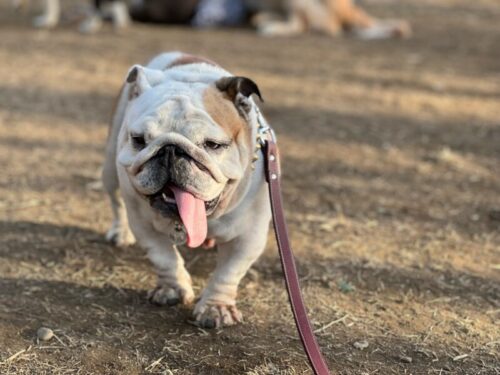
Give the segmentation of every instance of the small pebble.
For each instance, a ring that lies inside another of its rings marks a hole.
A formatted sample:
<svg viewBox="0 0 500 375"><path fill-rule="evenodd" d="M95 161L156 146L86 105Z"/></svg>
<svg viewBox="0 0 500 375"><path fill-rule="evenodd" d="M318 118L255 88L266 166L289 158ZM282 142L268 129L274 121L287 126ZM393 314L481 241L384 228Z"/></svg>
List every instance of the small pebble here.
<svg viewBox="0 0 500 375"><path fill-rule="evenodd" d="M358 341L353 343L353 345L356 349L361 350L362 350L368 347L369 345L368 341L364 340L362 341Z"/></svg>
<svg viewBox="0 0 500 375"><path fill-rule="evenodd" d="M48 341L54 336L54 332L50 329L48 328L42 327L37 330L37 338L43 341Z"/></svg>

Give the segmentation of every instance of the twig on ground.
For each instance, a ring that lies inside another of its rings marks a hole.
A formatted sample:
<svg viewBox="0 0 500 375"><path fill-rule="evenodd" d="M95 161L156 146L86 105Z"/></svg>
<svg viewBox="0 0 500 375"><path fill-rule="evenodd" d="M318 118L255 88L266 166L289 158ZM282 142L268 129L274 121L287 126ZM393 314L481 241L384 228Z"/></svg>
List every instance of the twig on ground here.
<svg viewBox="0 0 500 375"><path fill-rule="evenodd" d="M319 333L327 329L333 325L343 321L350 315L348 314L347 314L341 318L335 320L330 322L322 327L319 328L314 331L315 334Z"/></svg>
<svg viewBox="0 0 500 375"><path fill-rule="evenodd" d="M469 354L464 354L456 356L453 359L453 361L458 361L463 359L469 357Z"/></svg>
<svg viewBox="0 0 500 375"><path fill-rule="evenodd" d="M9 363L13 361L22 354L31 350L32 346L30 345L27 349L23 349L19 351L12 355L4 361L2 362L0 362L1 364L5 364Z"/></svg>
<svg viewBox="0 0 500 375"><path fill-rule="evenodd" d="M165 357L166 356L162 356L150 364L145 370L147 371L151 371L158 366Z"/></svg>

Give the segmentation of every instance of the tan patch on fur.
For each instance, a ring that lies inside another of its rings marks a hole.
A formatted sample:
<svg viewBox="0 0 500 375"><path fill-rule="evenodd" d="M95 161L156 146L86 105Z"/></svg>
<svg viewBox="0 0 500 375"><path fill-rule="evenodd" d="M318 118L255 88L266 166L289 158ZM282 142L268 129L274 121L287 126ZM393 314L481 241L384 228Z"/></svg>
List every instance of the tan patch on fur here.
<svg viewBox="0 0 500 375"><path fill-rule="evenodd" d="M167 69L172 68L176 66L187 65L199 63L204 63L215 66L219 66L216 63L208 59L202 57L186 54L184 54L178 58L171 63L165 68Z"/></svg>
<svg viewBox="0 0 500 375"><path fill-rule="evenodd" d="M227 96L214 87L210 87L204 92L203 99L205 109L214 121L222 127L238 146L243 167L246 171L242 181L238 184L227 184L222 194L216 213L218 217L227 210L234 202L235 198L241 196L241 191L246 185L250 176L251 155L243 162L243 158L251 152L252 144L250 127L240 115L233 103Z"/></svg>
<svg viewBox="0 0 500 375"><path fill-rule="evenodd" d="M243 118L239 114L232 101L224 97L223 93L216 89L211 87L204 92L203 100L206 112L210 115L215 122L221 126L232 139L236 139L240 134L242 132L250 133L248 127Z"/></svg>
<svg viewBox="0 0 500 375"><path fill-rule="evenodd" d="M332 23L339 25L344 29L349 30L355 28L364 28L372 26L374 22L374 20L369 14L359 7L354 4L353 0L328 0L325 5L328 9Z"/></svg>

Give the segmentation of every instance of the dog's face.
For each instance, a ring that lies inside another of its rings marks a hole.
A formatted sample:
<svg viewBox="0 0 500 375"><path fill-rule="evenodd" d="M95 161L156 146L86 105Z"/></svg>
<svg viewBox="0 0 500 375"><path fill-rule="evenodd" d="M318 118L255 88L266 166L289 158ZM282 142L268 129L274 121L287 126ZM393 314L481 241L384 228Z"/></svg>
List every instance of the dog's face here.
<svg viewBox="0 0 500 375"><path fill-rule="evenodd" d="M152 209L163 217L182 220L188 235L188 245L196 246L206 236L196 228L206 225L206 216L220 214L227 205L234 188L243 177L250 164L252 153L251 101L249 97L253 93L260 95L257 87L251 80L240 77L228 77L217 80L210 79L210 74L189 81L167 77L165 72L136 66L130 72L127 80L129 87L129 101L121 133L118 154L118 162L124 166L131 184L138 195L149 202Z"/></svg>

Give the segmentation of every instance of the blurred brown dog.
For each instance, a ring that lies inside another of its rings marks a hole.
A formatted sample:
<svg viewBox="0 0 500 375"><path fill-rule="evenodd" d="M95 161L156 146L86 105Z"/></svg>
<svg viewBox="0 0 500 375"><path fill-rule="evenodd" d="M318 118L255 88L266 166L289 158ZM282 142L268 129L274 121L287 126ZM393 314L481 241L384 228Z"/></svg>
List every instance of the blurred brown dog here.
<svg viewBox="0 0 500 375"><path fill-rule="evenodd" d="M249 8L256 12L253 23L261 34L269 36L287 36L300 34L311 30L335 36L344 31L350 32L361 39L376 39L409 37L411 33L411 28L408 22L404 20L380 20L370 15L358 6L354 4L353 0L245 0Z"/></svg>

